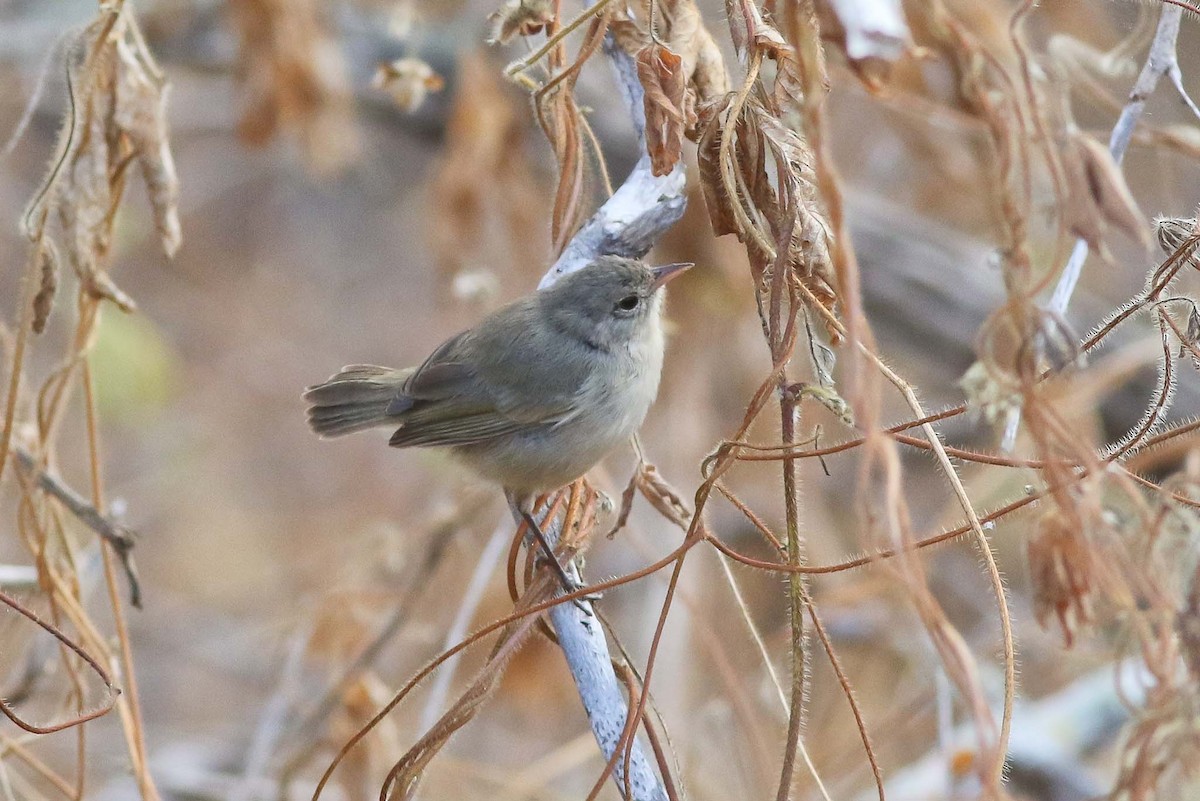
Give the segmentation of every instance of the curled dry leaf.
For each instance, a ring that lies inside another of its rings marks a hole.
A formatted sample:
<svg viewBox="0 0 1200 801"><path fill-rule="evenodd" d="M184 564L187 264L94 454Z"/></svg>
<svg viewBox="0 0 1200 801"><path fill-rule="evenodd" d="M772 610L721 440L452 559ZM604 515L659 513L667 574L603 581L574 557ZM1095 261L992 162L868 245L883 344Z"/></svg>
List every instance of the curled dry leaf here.
<svg viewBox="0 0 1200 801"><path fill-rule="evenodd" d="M445 86L445 81L423 60L413 57L407 57L390 63L380 64L371 83L376 88L387 92L398 106L406 112L413 112L424 103L428 93L441 91Z"/></svg>
<svg viewBox="0 0 1200 801"><path fill-rule="evenodd" d="M168 139L167 110L169 86L155 66L126 39L118 39L116 45L119 58L119 67L115 90L114 121L134 149L153 209L156 226L164 252L169 258L174 255L182 241L178 213L179 183Z"/></svg>
<svg viewBox="0 0 1200 801"><path fill-rule="evenodd" d="M762 55L774 61L776 65L776 74L772 96L777 107L793 109L799 109L803 101L803 77L795 49L775 27L765 21L756 3L751 0L725 0L732 40L740 61L746 66L755 51L761 51Z"/></svg>
<svg viewBox="0 0 1200 801"><path fill-rule="evenodd" d="M833 313L837 304L836 275L829 251L831 233L817 196L810 152L805 142L756 99L747 99L741 119L731 126L729 120L731 98L727 98L702 110L702 130L698 150L701 183L715 234L733 233L746 245L754 273L759 280L773 267L776 254L784 250L789 271L812 293L820 304ZM732 134L730 163L721 163L722 138ZM825 327L835 343L840 338L833 326ZM731 185L736 189L732 197L728 189Z"/></svg>
<svg viewBox="0 0 1200 801"><path fill-rule="evenodd" d="M655 465L643 462L638 468L635 479L638 488L655 509L685 530L689 525L693 513L683 496L659 473Z"/></svg>
<svg viewBox="0 0 1200 801"><path fill-rule="evenodd" d="M714 235L739 234L740 226L732 204L736 200L728 196L722 182L722 168L720 154L724 122L733 98L728 96L700 108L700 134L697 145L697 157L700 175L700 182ZM746 240L739 235L739 240Z"/></svg>
<svg viewBox="0 0 1200 801"><path fill-rule="evenodd" d="M1149 244L1149 234L1144 217L1130 191L1119 167L1106 147L1072 124L1068 126L1066 143L1061 151L1068 192L1068 198L1063 212L1068 229L1102 254L1108 253L1103 240L1106 225L1113 225L1144 244Z"/></svg>
<svg viewBox="0 0 1200 801"><path fill-rule="evenodd" d="M518 36L529 36L540 32L555 19L554 7L551 0L508 0L503 6L488 17L493 27L488 42L492 44L506 44Z"/></svg>
<svg viewBox="0 0 1200 801"><path fill-rule="evenodd" d="M609 29L619 45L627 52L637 54L640 61L649 47L664 50L677 57L679 65L671 71L678 74L683 86L683 98L677 105L684 117L684 134L694 140L700 135L696 125L698 107L719 100L730 90L730 84L722 53L693 0L675 0L675 2L656 4L655 39L649 35L649 2L636 2L621 6L610 12Z"/></svg>
<svg viewBox="0 0 1200 801"><path fill-rule="evenodd" d="M656 177L669 174L681 158L685 125L694 125L695 113L691 113L691 121L685 107L686 78L682 70L682 59L666 47L654 44L641 49L636 58L638 75L644 91L643 95L646 124L646 146L651 159L652 172Z"/></svg>

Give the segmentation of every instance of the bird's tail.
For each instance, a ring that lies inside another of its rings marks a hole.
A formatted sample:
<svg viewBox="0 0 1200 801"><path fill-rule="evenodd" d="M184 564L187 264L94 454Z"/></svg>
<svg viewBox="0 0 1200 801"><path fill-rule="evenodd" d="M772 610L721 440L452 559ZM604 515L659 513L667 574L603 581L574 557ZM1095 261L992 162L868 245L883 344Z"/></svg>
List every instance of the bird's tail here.
<svg viewBox="0 0 1200 801"><path fill-rule="evenodd" d="M337 437L393 422L388 413L388 407L398 394L410 371L392 369L370 365L350 365L324 382L308 388L303 397L310 405L306 416L313 431L324 438Z"/></svg>

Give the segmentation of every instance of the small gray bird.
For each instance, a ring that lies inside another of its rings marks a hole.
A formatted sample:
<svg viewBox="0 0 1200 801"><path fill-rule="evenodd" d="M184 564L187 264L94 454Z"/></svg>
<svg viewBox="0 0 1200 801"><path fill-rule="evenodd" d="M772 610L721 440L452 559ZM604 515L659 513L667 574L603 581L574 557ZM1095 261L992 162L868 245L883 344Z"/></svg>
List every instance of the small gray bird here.
<svg viewBox="0 0 1200 801"><path fill-rule="evenodd" d="M652 268L634 259L603 255L587 266L491 314L478 325L444 342L418 368L394 369L365 365L350 366L305 393L310 426L321 437L335 437L378 426L395 426L389 445L397 447L444 447L479 474L502 485L526 515L533 496L573 482L639 429L658 390L664 346L661 316L664 284L693 265L675 264Z"/></svg>

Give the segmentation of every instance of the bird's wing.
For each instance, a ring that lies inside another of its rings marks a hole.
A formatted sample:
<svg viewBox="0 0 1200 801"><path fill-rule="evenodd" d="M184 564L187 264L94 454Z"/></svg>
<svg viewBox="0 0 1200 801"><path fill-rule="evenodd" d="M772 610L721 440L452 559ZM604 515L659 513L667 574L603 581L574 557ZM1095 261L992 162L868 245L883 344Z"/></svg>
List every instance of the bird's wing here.
<svg viewBox="0 0 1200 801"><path fill-rule="evenodd" d="M468 445L541 426L555 424L572 413L575 406L570 398L547 397L539 393L526 393L523 401L518 399L510 382L512 377L504 366L521 347L516 341L509 347L491 348L489 362L482 370L478 366L476 333L468 331L447 340L409 377L397 397L392 400L387 412L401 425L388 443L394 447Z"/></svg>

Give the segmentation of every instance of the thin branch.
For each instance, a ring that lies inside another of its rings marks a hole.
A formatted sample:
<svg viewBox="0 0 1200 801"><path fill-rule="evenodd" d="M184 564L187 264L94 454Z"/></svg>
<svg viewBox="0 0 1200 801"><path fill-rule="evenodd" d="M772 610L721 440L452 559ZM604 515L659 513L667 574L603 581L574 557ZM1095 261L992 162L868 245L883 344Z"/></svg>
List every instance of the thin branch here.
<svg viewBox="0 0 1200 801"><path fill-rule="evenodd" d="M110 545L118 556L129 586L131 604L136 608L141 608L141 591L135 564L132 555L134 544L133 534L129 529L114 522L100 512L90 503L60 479L39 467L38 460L27 450L19 445L13 444L12 453L23 470L37 481L38 486L57 500L77 519Z"/></svg>

